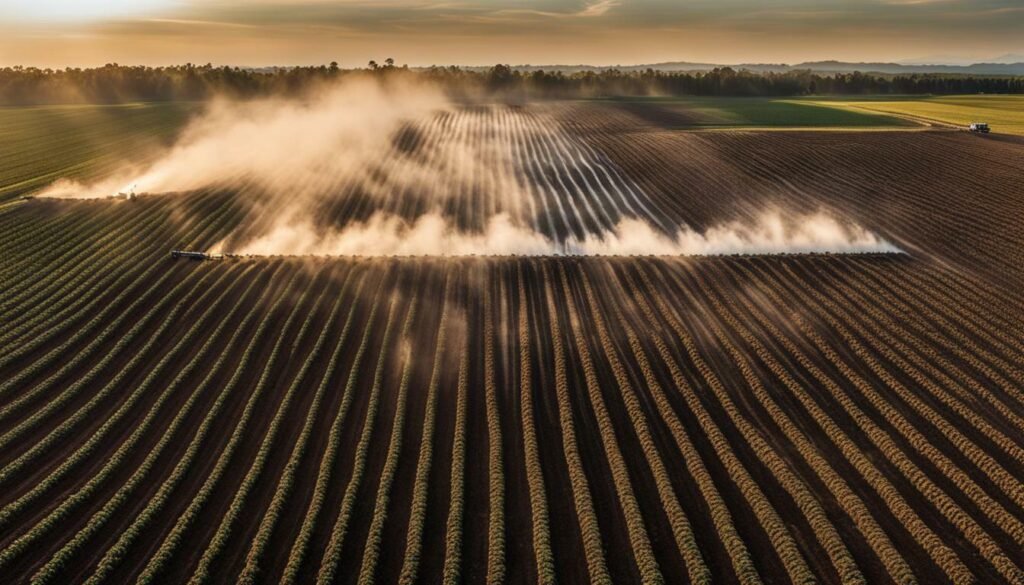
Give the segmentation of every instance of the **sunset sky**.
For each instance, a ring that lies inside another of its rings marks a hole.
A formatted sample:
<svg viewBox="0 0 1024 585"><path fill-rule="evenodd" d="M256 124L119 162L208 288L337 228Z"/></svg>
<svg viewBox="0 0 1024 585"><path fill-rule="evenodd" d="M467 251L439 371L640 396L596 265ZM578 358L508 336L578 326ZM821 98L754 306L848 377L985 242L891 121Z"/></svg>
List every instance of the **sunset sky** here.
<svg viewBox="0 0 1024 585"><path fill-rule="evenodd" d="M454 64L626 64L678 61L726 63L753 62L793 63L807 60L969 62L1018 57L1024 62L1024 2L1017 0L560 0L549 1L509 0L230 0L0 0L0 66L21 64L51 67L100 65L107 62L153 65L190 62L254 66L326 63L334 59L347 68L390 56L407 65Z"/></svg>

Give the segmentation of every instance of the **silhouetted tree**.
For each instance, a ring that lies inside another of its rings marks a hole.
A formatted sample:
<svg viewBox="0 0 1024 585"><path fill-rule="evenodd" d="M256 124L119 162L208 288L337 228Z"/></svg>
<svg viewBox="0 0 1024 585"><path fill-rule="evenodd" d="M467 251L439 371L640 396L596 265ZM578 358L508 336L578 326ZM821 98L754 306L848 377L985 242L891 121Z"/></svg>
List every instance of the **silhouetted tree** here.
<svg viewBox="0 0 1024 585"><path fill-rule="evenodd" d="M487 69L466 69L454 66L410 70L396 67L390 57L381 68L375 60L368 63L369 70L395 75L415 76L436 82L454 94L468 94L484 90L536 97L565 98L584 96L651 95L794 96L804 95L1024 93L1024 77L1003 76L989 77L935 74L879 75L857 72L826 75L807 70L761 73L724 67L702 72L626 71L615 69L571 73L537 70L525 74L503 63ZM16 66L0 68L0 104L26 104L178 100L201 100L220 94L237 97L299 93L321 80L359 73L338 68L337 61L328 66L251 69L191 64L165 67L123 66L113 63L90 69L69 68L59 69Z"/></svg>
<svg viewBox="0 0 1024 585"><path fill-rule="evenodd" d="M508 65L502 64L498 64L491 68L487 74L487 84L492 89L500 89L509 87L513 84L517 77L517 73Z"/></svg>

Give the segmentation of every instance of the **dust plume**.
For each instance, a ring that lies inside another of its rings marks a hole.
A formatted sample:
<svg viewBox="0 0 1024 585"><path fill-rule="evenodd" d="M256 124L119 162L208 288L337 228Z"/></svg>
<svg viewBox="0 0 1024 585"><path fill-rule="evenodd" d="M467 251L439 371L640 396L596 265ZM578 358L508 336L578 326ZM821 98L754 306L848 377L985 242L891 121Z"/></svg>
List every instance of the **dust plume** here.
<svg viewBox="0 0 1024 585"><path fill-rule="evenodd" d="M53 197L106 197L116 193L165 194L218 189L231 190L246 213L238 228L213 251L258 255L674 255L895 252L899 250L864 229L823 214L802 216L772 211L747 224L729 223L701 232L669 222L670 215L622 169L594 147L566 129L541 105L517 106L452 102L439 87L405 78L352 78L301 98L248 101L216 100L182 132L176 143L152 163L139 168L125 168L89 186L60 180L41 195Z"/></svg>
<svg viewBox="0 0 1024 585"><path fill-rule="evenodd" d="M713 227L702 234L684 226L670 237L641 219L626 219L605 233L589 235L581 240L573 238L558 242L531 229L515 225L507 214L493 215L483 231L462 231L436 212L422 215L412 222L377 212L366 222L356 222L342 229L319 233L315 226L305 222L280 221L274 228L238 249L236 253L254 255L456 256L479 255L562 255L585 256L676 255L733 255L801 253L899 253L900 249L856 225L845 225L822 213L785 220L777 213L766 213L752 224L734 223Z"/></svg>
<svg viewBox="0 0 1024 585"><path fill-rule="evenodd" d="M366 78L354 78L302 98L282 98L248 101L218 99L211 102L203 114L187 126L170 149L149 166L125 168L100 181L87 185L61 180L40 195L45 197L86 198L106 197L120 192L153 193L183 192L214 187L245 187L285 196L290 204L304 204L303 197L318 196L330 180L354 175L388 151L391 137L404 121L426 115L449 105L443 94L436 86L397 80L387 82Z"/></svg>
<svg viewBox="0 0 1024 585"><path fill-rule="evenodd" d="M245 245L236 253L252 255L288 254L292 255L433 256L498 255L544 255L554 253L555 243L538 233L513 224L507 214L498 214L490 218L484 231L474 233L461 231L437 212L421 215L412 222L378 212L364 222L355 222L340 230L331 230L318 235L316 227L306 222L279 222L274 228Z"/></svg>
<svg viewBox="0 0 1024 585"><path fill-rule="evenodd" d="M578 242L570 242L569 252L584 255L721 255L839 253L899 253L900 249L858 225L845 225L823 213L785 218L778 212L763 213L754 223L735 222L714 226L702 233L683 225L671 238L656 230L648 223L633 219L623 220L612 232Z"/></svg>

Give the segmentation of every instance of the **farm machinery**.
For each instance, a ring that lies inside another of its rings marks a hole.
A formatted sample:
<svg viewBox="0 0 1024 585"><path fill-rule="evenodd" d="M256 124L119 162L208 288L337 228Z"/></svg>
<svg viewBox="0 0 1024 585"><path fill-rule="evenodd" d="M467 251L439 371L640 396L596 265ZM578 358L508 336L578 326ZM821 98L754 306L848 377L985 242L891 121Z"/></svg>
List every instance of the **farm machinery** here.
<svg viewBox="0 0 1024 585"><path fill-rule="evenodd" d="M207 260L221 260L228 257L233 257L234 255L219 253L211 253L198 251L176 250L171 250L171 259L177 259L182 258L200 261Z"/></svg>

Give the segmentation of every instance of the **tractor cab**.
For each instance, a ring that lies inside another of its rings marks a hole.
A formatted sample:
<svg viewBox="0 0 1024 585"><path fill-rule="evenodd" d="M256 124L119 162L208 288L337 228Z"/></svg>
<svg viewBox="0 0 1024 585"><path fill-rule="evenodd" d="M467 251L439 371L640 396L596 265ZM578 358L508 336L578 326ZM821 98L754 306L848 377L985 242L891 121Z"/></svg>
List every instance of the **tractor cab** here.
<svg viewBox="0 0 1024 585"><path fill-rule="evenodd" d="M981 133L990 133L990 128L988 123L979 122L975 122L970 124L968 128L970 132Z"/></svg>

